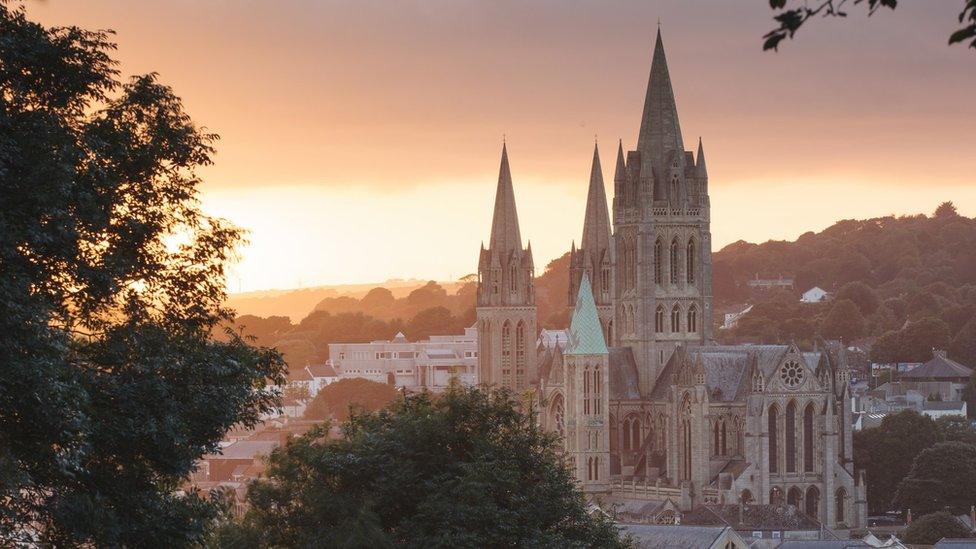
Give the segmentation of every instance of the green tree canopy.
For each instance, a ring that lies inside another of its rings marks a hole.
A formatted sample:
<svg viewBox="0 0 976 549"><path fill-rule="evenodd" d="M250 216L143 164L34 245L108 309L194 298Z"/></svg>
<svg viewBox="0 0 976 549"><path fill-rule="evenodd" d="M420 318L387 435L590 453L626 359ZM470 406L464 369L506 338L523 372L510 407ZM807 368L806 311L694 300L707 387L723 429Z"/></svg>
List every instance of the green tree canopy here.
<svg viewBox="0 0 976 549"><path fill-rule="evenodd" d="M855 303L849 299L843 299L835 302L821 324L821 333L824 337L832 339L842 339L848 341L855 339L863 334L865 330L865 322L863 316Z"/></svg>
<svg viewBox="0 0 976 549"><path fill-rule="evenodd" d="M215 136L198 128L184 111L179 98L152 74L119 81L110 33L67 27L46 28L27 19L23 9L0 4L0 287L0 541L59 546L179 546L199 538L214 508L195 493L179 496L177 489L203 454L215 451L224 432L234 424L250 425L276 405L277 395L265 386L283 381L280 357L274 352L252 348L232 332L222 343L211 340L211 331L231 316L224 308L224 268L243 236L238 229L200 212L196 169L209 163Z"/></svg>
<svg viewBox="0 0 976 549"><path fill-rule="evenodd" d="M925 545L932 545L944 538L972 538L971 532L951 514L944 512L936 512L916 518L906 530L903 541L910 544Z"/></svg>
<svg viewBox="0 0 976 549"><path fill-rule="evenodd" d="M859 281L847 283L837 292L836 299L841 300L848 299L854 302L857 306L860 312L865 316L873 314L877 311L881 303L877 293L868 285Z"/></svg>
<svg viewBox="0 0 976 549"><path fill-rule="evenodd" d="M887 416L879 427L856 432L854 436L854 457L857 468L866 470L867 491L869 512L873 514L882 514L891 509L899 484L910 472L915 456L924 450L931 447L940 440L940 433L934 421L911 410L907 410L899 413Z"/></svg>
<svg viewBox="0 0 976 549"><path fill-rule="evenodd" d="M348 378L336 381L319 390L315 397L307 407L305 413L305 418L320 420L335 418L341 421L347 420L351 409L361 409L366 411L375 412L387 406L395 400L399 394L396 388L388 384L360 378Z"/></svg>
<svg viewBox="0 0 976 549"><path fill-rule="evenodd" d="M899 485L894 504L901 509L911 509L914 513L923 514L942 510L947 508L957 513L966 513L976 502L976 446L962 442L942 442L920 452L916 457L909 473Z"/></svg>
<svg viewBox="0 0 976 549"><path fill-rule="evenodd" d="M928 317L916 322L912 322L900 330L887 332L877 339L871 350L871 360L878 363L919 362L929 361L933 355L933 349L945 349L948 345L950 338L948 326L940 318Z"/></svg>
<svg viewBox="0 0 976 549"><path fill-rule="evenodd" d="M425 393L396 401L390 409L375 413L354 414L343 427L344 438L329 441L321 429L294 440L270 456L267 480L256 481L248 491L249 510L238 524L225 526L219 537L225 546L330 547L623 547L613 522L600 513L590 516L581 493L559 454L557 436L541 431L532 417L519 411L505 392L487 392L455 386L438 397Z"/></svg>

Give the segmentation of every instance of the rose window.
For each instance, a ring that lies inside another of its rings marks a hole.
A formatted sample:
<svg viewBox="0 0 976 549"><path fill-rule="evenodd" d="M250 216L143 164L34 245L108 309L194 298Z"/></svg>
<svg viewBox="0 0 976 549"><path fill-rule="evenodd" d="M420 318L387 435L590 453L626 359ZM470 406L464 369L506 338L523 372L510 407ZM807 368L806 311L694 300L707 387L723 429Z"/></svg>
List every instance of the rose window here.
<svg viewBox="0 0 976 549"><path fill-rule="evenodd" d="M786 363L782 369L780 375L783 382L787 388L794 389L800 385L804 377L803 370L799 363L791 361Z"/></svg>

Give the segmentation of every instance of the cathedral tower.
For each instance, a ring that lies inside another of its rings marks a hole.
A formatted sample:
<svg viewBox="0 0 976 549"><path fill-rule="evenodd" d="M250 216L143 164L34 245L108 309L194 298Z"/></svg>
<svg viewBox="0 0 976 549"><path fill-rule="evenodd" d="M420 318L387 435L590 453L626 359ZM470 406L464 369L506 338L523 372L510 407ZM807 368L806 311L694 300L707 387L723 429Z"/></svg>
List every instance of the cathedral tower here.
<svg viewBox="0 0 976 549"><path fill-rule="evenodd" d="M697 154L685 151L660 30L657 35L636 150L624 154L622 144L618 149L614 182L613 214L615 263L613 297L615 345L632 347L638 365L641 391L645 394L654 386L657 376L677 345L692 346L704 344L711 339L712 311L710 218L707 180L702 143Z"/></svg>
<svg viewBox="0 0 976 549"><path fill-rule="evenodd" d="M592 293L599 316L600 324L608 344L612 344L613 338L612 289L612 253L611 240L612 234L598 147L595 144L587 198L581 244L577 249L574 242L571 250L570 263L569 307L575 307L582 279L585 273L592 284Z"/></svg>
<svg viewBox="0 0 976 549"><path fill-rule="evenodd" d="M503 146L490 239L488 249L481 248L478 268L477 323L479 342L479 379L482 384L508 388L517 393L527 389L538 377L536 363L536 310L533 284L534 268L530 245L523 249L520 233L507 151Z"/></svg>

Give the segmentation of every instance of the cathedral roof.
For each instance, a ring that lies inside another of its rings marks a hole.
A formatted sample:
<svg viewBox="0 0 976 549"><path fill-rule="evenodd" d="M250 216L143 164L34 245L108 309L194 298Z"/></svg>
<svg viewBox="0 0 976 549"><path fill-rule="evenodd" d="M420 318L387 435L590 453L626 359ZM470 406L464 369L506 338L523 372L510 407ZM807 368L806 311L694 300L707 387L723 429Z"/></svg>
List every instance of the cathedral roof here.
<svg viewBox="0 0 976 549"><path fill-rule="evenodd" d="M611 229L606 194L598 148L595 144L584 219L583 234L581 244L583 250L595 256L610 247ZM602 261L602 256L597 259Z"/></svg>
<svg viewBox="0 0 976 549"><path fill-rule="evenodd" d="M507 153L507 147L503 144L501 161L495 199L494 210L489 247L492 251L503 254L515 250L522 251L522 245L517 214L512 180Z"/></svg>
<svg viewBox="0 0 976 549"><path fill-rule="evenodd" d="M565 351L565 355L590 355L607 354L608 351L588 276L584 273L581 281L578 295L569 330L569 338Z"/></svg>
<svg viewBox="0 0 976 549"><path fill-rule="evenodd" d="M610 371L609 382L610 400L637 400L641 398L639 390L639 379L635 359L631 347L610 347L609 352L609 365Z"/></svg>
<svg viewBox="0 0 976 549"><path fill-rule="evenodd" d="M679 154L683 153L684 149L676 105L660 30L659 28L653 55L650 75L647 88L637 148L645 158L649 158L654 166L662 166L668 152L675 151Z"/></svg>

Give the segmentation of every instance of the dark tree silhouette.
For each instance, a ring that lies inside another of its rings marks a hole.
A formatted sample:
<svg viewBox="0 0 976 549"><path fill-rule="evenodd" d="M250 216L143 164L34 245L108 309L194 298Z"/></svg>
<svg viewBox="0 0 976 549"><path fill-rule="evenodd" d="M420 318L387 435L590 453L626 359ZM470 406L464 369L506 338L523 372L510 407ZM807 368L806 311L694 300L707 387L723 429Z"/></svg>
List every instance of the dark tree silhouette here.
<svg viewBox="0 0 976 549"><path fill-rule="evenodd" d="M764 36L763 50L778 50L779 43L786 38L792 39L799 28L816 16L831 17L847 17L845 6L849 4L866 6L870 16L881 8L896 9L899 0L821 0L811 3L795 1L795 4L804 4L793 7L795 0L769 0L770 7L774 10L782 10L773 18L780 25ZM963 7L957 19L961 27L949 36L948 45L969 41L970 47L976 49L976 0L962 0Z"/></svg>

